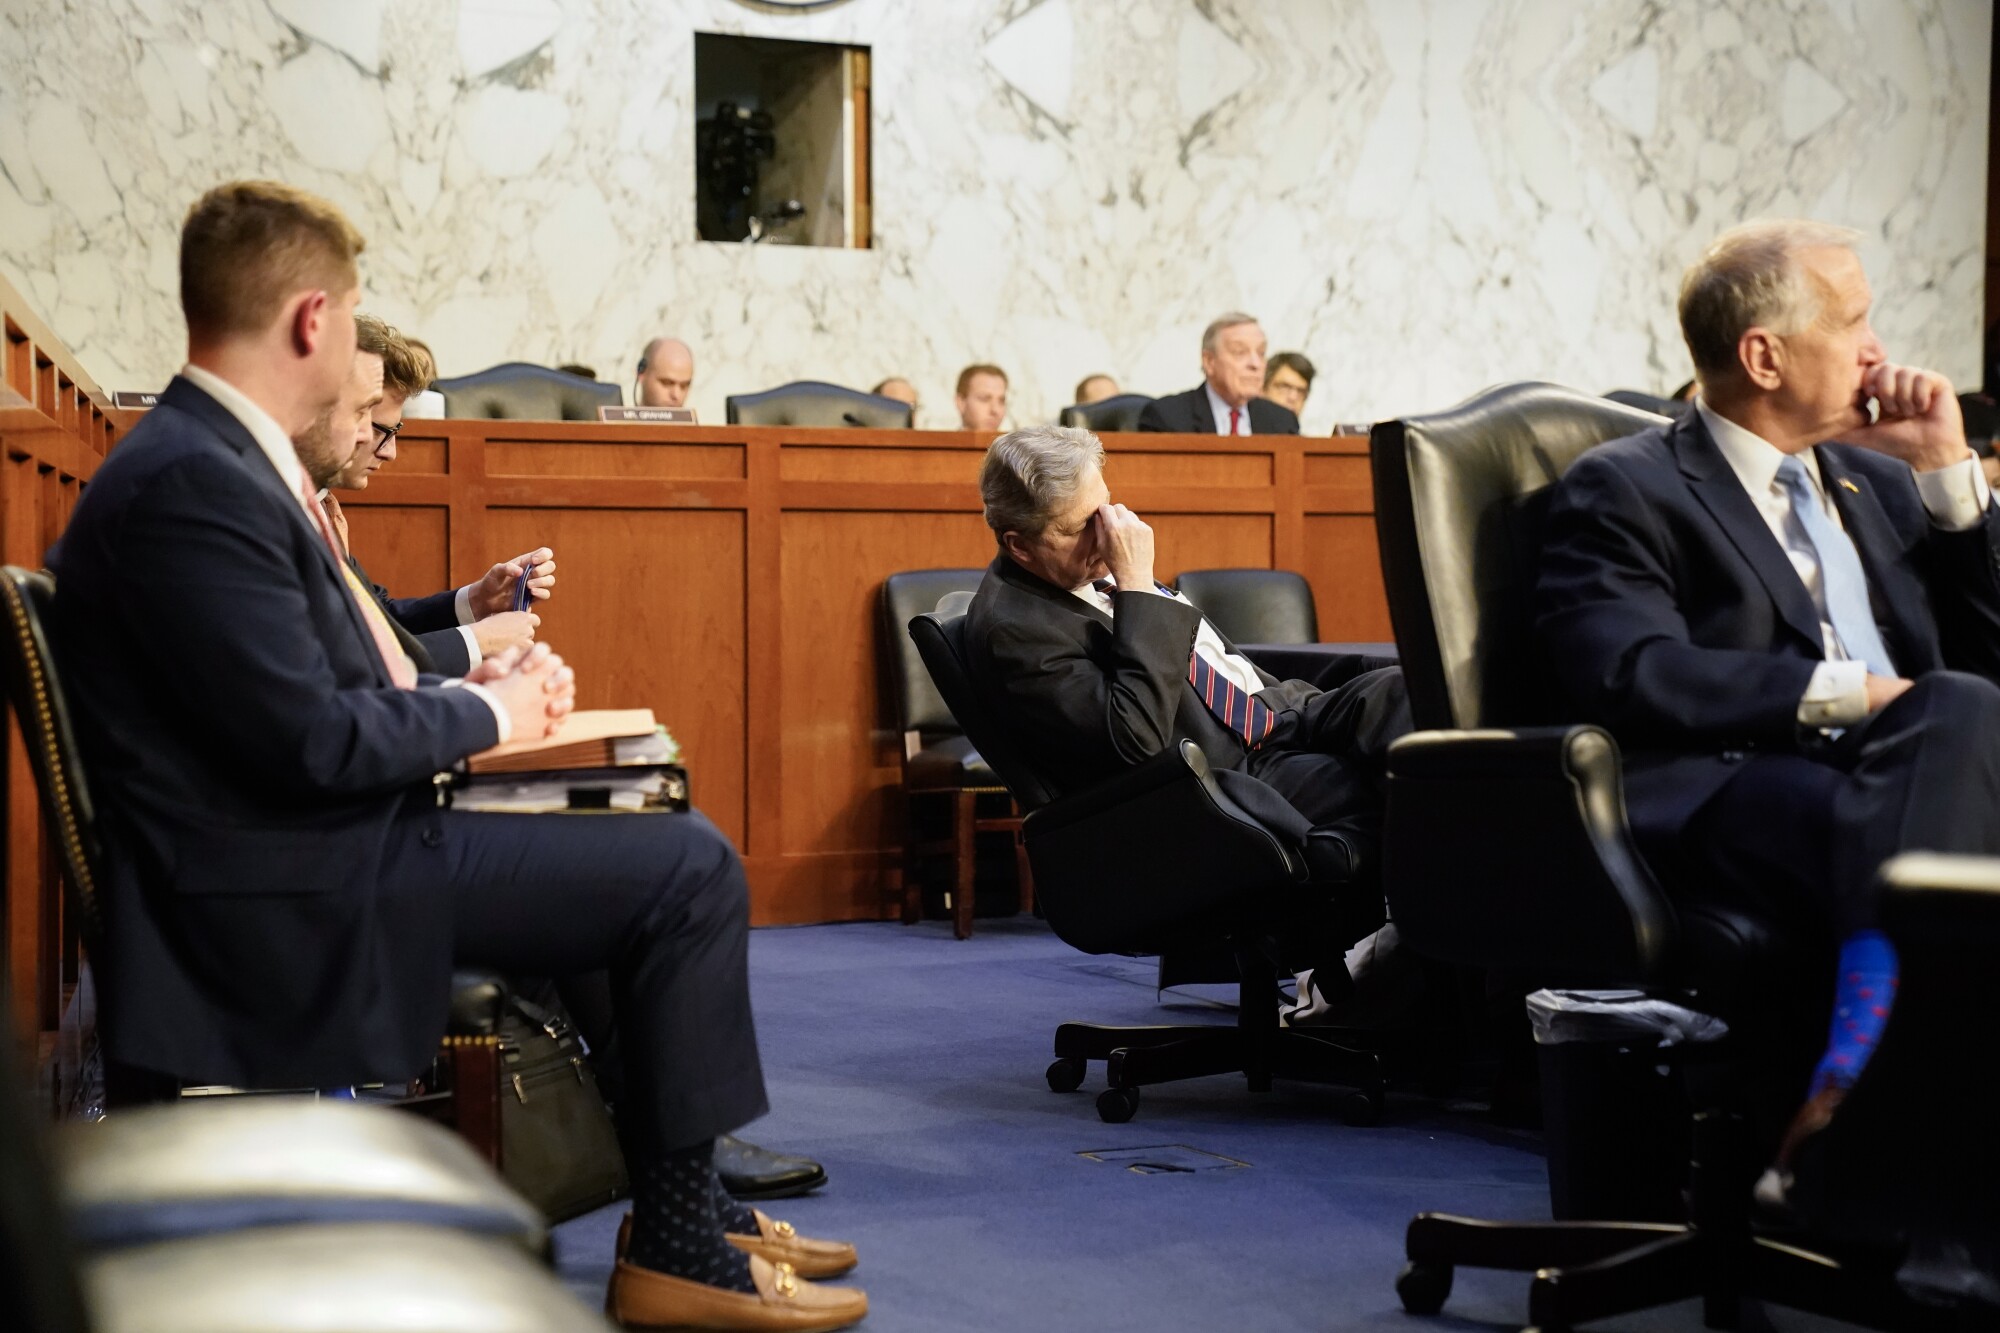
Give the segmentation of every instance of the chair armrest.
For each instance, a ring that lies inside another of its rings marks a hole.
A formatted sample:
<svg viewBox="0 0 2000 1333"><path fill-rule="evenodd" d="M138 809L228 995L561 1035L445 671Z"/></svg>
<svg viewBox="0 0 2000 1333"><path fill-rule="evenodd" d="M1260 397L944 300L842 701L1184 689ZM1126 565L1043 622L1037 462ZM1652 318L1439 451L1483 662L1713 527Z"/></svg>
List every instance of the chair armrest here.
<svg viewBox="0 0 2000 1333"><path fill-rule="evenodd" d="M1679 933L1678 917L1633 845L1625 814L1620 758L1613 737L1595 726L1417 732L1390 747L1385 846L1385 882L1392 915L1414 949L1439 959L1520 972L1539 984L1652 985L1668 980Z"/></svg>
<svg viewBox="0 0 2000 1333"><path fill-rule="evenodd" d="M1259 894L1305 878L1304 859L1219 787L1198 744L1186 741L1134 768L1028 813L1021 832L1033 870L1037 899L1056 934L1083 952L1154 952L1194 930L1225 930L1255 908Z"/></svg>
<svg viewBox="0 0 2000 1333"><path fill-rule="evenodd" d="M1261 669L1280 679L1300 679L1322 690L1332 690L1366 672L1400 664L1392 644L1360 643L1315 643L1311 644L1238 644L1239 650Z"/></svg>

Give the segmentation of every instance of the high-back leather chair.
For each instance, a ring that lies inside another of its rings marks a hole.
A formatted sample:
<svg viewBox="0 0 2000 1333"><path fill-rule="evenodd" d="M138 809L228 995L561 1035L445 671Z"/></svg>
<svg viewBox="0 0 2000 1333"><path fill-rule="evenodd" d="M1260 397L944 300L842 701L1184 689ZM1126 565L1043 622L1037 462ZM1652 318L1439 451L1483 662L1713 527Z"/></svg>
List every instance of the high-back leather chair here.
<svg viewBox="0 0 2000 1333"><path fill-rule="evenodd" d="M1618 745L1602 728L1563 722L1564 709L1534 632L1533 597L1551 488L1578 456L1599 443L1661 424L1660 417L1552 385L1527 383L1496 387L1443 412L1376 424L1371 436L1376 518L1385 586L1416 727L1390 749L1384 885L1403 941L1418 953L1542 985L1637 987L1687 996L1728 1019L1745 1067L1760 1068L1776 1100L1766 1134L1745 1134L1736 1120L1716 1113L1699 1121L1694 1213L1712 1238L1747 1197L1746 1164L1770 1150L1804 1083L1816 1036L1764 1018L1825 981L1752 912L1669 901L1626 826ZM1533 1323L1564 1326L1713 1289L1738 1254L1720 1239L1689 1249L1666 1276L1647 1248L1691 1228L1619 1221L1504 1224L1426 1213L1412 1221L1399 1293L1410 1312L1435 1313L1448 1293L1455 1264L1537 1271L1530 1297Z"/></svg>
<svg viewBox="0 0 2000 1333"><path fill-rule="evenodd" d="M472 374L436 381L432 387L444 396L447 416L452 418L534 420L596 421L599 406L616 406L623 402L620 386L528 363L510 361Z"/></svg>
<svg viewBox="0 0 2000 1333"><path fill-rule="evenodd" d="M1075 404L1062 408L1059 414L1059 425L1085 428L1096 433L1137 431L1140 414L1155 400L1151 396L1129 393L1116 395L1088 404Z"/></svg>
<svg viewBox="0 0 2000 1333"><path fill-rule="evenodd" d="M1252 569L1182 570L1174 584L1224 636L1238 644L1305 644L1319 641L1316 611L1311 585L1302 575L1286 570Z"/></svg>
<svg viewBox="0 0 2000 1333"><path fill-rule="evenodd" d="M1057 796L1061 787L1027 763L1006 729L984 711L966 663L963 604L953 600L936 612L917 615L907 626L926 668L966 734L1027 813L1021 830L1043 913L1057 936L1085 953L1157 954L1224 943L1237 954L1239 986L1238 1022L1232 1026L1156 1026L1124 1028L1082 1023L1060 1024L1046 1081L1058 1093L1078 1089L1092 1059L1106 1062L1108 1086L1096 1102L1101 1119L1120 1124L1136 1114L1141 1086L1240 1071L1254 1091L1267 1089L1273 1077L1359 1085L1341 1108L1351 1124L1372 1123L1380 1111L1384 1084L1378 1057L1342 1045L1322 1032L1279 1028L1275 968L1262 950L1260 936L1282 912L1287 895L1302 893L1314 870L1305 821L1282 803L1253 812L1224 789L1196 743L1187 740L1140 765L1080 791Z"/></svg>
<svg viewBox="0 0 2000 1333"><path fill-rule="evenodd" d="M876 429L910 429L914 408L899 400L818 381L795 381L758 393L728 396L725 401L727 423L758 426L857 427Z"/></svg>
<svg viewBox="0 0 2000 1333"><path fill-rule="evenodd" d="M926 857L951 856L954 873L948 900L956 939L969 938L973 927L977 834L989 832L1017 835L1022 819L1006 788L972 744L937 689L905 627L914 616L930 611L951 593L969 597L985 575L979 567L898 572L884 579L879 597L881 642L898 729L903 735L903 791L906 817L900 919L911 925L922 918L922 863ZM931 796L950 802L950 823L945 837L925 840L918 837L920 804ZM1022 911L1033 911L1033 879L1024 852L1015 836L1016 874ZM1005 803L1004 813L978 813L980 801Z"/></svg>

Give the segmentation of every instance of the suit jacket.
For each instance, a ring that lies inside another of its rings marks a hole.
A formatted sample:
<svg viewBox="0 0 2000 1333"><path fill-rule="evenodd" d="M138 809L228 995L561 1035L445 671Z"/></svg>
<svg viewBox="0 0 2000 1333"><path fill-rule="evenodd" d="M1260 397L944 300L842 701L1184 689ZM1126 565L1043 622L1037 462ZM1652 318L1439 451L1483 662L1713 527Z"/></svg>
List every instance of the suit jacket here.
<svg viewBox="0 0 2000 1333"><path fill-rule="evenodd" d="M1015 724L1015 736L1025 760L1058 791L1071 791L1140 763L1184 739L1196 740L1215 769L1240 770L1248 752L1243 739L1207 709L1186 677L1202 614L1187 603L1148 592L1115 591L1115 618L1047 583L1002 554L994 560L967 610L966 633L970 675L992 715ZM1320 691L1300 681L1279 681L1260 670L1262 701L1279 713L1297 708Z"/></svg>
<svg viewBox="0 0 2000 1333"><path fill-rule="evenodd" d="M1208 398L1207 385L1203 384L1185 392L1156 399L1142 410L1137 425L1138 431L1208 434L1215 434L1218 425ZM1267 399L1253 397L1248 404L1250 428L1253 434L1299 434L1299 419L1286 407Z"/></svg>
<svg viewBox="0 0 2000 1333"><path fill-rule="evenodd" d="M456 590L419 599L394 599L381 586L374 584L360 564L349 554L349 563L364 586L369 588L381 607L397 639L420 673L462 677L471 669L472 661L464 636L457 626L455 604ZM443 598L452 628L433 628L423 632L414 632L404 620L404 609L415 607L420 621L436 619L429 612L439 598Z"/></svg>
<svg viewBox="0 0 2000 1333"><path fill-rule="evenodd" d="M138 1066L203 1081L321 1086L405 1078L428 1061L445 1020L452 938L450 907L440 896L411 889L422 876L384 868L403 849L440 845L431 777L497 739L497 722L481 698L426 677L416 690L395 689L332 552L244 427L210 396L178 377L97 472L48 561L58 577L55 648L71 696L105 841L107 938L96 964L108 1054Z"/></svg>
<svg viewBox="0 0 2000 1333"><path fill-rule="evenodd" d="M1796 721L1798 704L1824 652L1818 612L1791 563L1696 413L1675 422L1599 446L1580 457L1554 489L1536 595L1538 627L1561 686L1581 717L1609 728L1624 747L1633 825L1667 833L1682 827L1750 752L1799 752L1805 739ZM1873 610L1897 670L1908 677L1951 667L2000 680L2000 509L1964 533L1932 526L1907 465L1868 450L1826 443L1815 450L1823 480L1867 572Z"/></svg>

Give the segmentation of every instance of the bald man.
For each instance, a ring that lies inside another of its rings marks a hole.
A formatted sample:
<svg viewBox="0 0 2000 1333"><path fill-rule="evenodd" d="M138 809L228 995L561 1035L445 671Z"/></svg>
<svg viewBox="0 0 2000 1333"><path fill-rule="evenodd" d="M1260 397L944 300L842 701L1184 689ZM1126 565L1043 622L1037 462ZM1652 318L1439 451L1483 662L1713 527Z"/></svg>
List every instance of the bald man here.
<svg viewBox="0 0 2000 1333"><path fill-rule="evenodd" d="M694 363L691 349L680 339L662 336L648 343L637 365L636 397L638 406L685 407L694 379Z"/></svg>

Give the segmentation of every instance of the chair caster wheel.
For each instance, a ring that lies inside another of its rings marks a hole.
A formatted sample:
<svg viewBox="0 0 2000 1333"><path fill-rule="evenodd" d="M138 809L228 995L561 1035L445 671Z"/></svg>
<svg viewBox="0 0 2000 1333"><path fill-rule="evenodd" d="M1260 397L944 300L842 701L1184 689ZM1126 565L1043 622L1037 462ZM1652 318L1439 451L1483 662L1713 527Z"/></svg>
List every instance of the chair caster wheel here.
<svg viewBox="0 0 2000 1333"><path fill-rule="evenodd" d="M1053 1092L1064 1093L1076 1091L1083 1083L1087 1070L1087 1061L1075 1058L1061 1058L1048 1065L1045 1076L1049 1087Z"/></svg>
<svg viewBox="0 0 2000 1333"><path fill-rule="evenodd" d="M1453 1268L1449 1265L1410 1261L1403 1267L1395 1282L1396 1290L1405 1312L1416 1315L1435 1315L1440 1311L1452 1288Z"/></svg>
<svg viewBox="0 0 2000 1333"><path fill-rule="evenodd" d="M1344 1124L1355 1127L1372 1127L1380 1121L1383 1102L1382 1094L1378 1092L1363 1092L1357 1091L1342 1099L1339 1105L1339 1115Z"/></svg>
<svg viewBox="0 0 2000 1333"><path fill-rule="evenodd" d="M1108 1088L1099 1095L1096 1101L1096 1108L1101 1120L1106 1123L1118 1124L1130 1121L1136 1113L1140 1098L1139 1089L1135 1087L1121 1088Z"/></svg>

